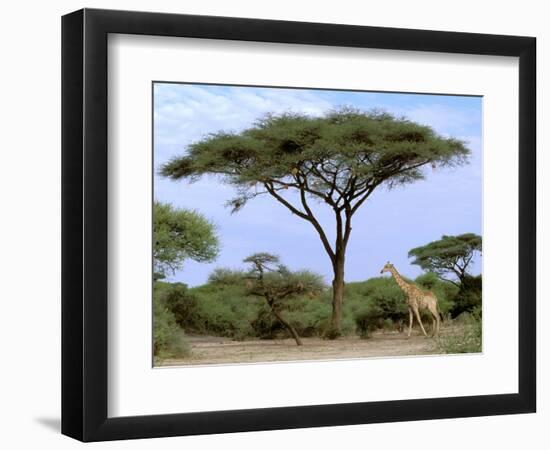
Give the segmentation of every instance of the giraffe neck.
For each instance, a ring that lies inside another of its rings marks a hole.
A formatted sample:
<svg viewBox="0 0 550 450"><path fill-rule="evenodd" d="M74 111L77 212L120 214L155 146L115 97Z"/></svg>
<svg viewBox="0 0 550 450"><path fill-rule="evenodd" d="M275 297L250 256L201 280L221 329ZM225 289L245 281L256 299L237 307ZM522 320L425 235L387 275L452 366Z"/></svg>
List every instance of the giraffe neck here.
<svg viewBox="0 0 550 450"><path fill-rule="evenodd" d="M394 268L390 270L395 280L398 285L403 291L407 293L410 289L410 287L408 283L404 280L395 268Z"/></svg>

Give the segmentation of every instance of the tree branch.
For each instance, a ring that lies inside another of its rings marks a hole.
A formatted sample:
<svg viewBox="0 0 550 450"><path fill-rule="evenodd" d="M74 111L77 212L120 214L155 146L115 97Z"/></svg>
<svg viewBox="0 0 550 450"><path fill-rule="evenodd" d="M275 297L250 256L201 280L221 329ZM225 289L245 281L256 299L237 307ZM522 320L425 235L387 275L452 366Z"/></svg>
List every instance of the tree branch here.
<svg viewBox="0 0 550 450"><path fill-rule="evenodd" d="M452 280L448 279L445 278L438 274L437 273L438 278L439 278L443 281L445 281L451 283L456 286L460 288L460 284L459 284Z"/></svg>
<svg viewBox="0 0 550 450"><path fill-rule="evenodd" d="M292 212L301 218L311 223L318 233L325 249L332 261L334 258L334 253L324 231L312 212L305 197L305 191L300 188L300 196L302 204L307 213L301 211L277 193L275 189L267 183L263 182L266 189L271 195Z"/></svg>
<svg viewBox="0 0 550 450"><path fill-rule="evenodd" d="M315 217L307 202L305 191L301 188L300 195L301 203L306 211L310 221L318 233L325 249L330 258L332 263L334 264L335 258L335 254L333 250L323 229Z"/></svg>
<svg viewBox="0 0 550 450"><path fill-rule="evenodd" d="M350 216L352 216L370 195L378 184L373 184L375 185L370 186L365 190L363 195L351 208L351 212Z"/></svg>
<svg viewBox="0 0 550 450"><path fill-rule="evenodd" d="M270 179L267 181L273 184L277 184L283 186L285 189L290 187L295 188L299 190L304 189L299 184L295 183L285 183L281 181L274 179ZM322 199L326 201L326 197L323 193L310 188L309 186L305 186L305 190L309 193Z"/></svg>
<svg viewBox="0 0 550 450"><path fill-rule="evenodd" d="M351 224L352 216L351 209L349 204L345 204L345 213L346 219L345 224L345 228L343 241L344 245L344 250L347 246L347 245L351 232L352 229Z"/></svg>
<svg viewBox="0 0 550 450"><path fill-rule="evenodd" d="M298 209L277 193L275 189L267 183L264 182L264 185L269 193L271 195L286 207L292 212L298 216L305 220L310 221L309 216Z"/></svg>

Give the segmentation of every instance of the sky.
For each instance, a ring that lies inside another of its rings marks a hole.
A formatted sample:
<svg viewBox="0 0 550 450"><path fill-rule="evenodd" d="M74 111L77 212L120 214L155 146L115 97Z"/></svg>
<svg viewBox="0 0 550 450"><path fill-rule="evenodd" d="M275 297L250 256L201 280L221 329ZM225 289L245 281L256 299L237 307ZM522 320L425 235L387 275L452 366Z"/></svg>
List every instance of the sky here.
<svg viewBox="0 0 550 450"><path fill-rule="evenodd" d="M277 254L291 270L308 269L323 275L328 285L332 279L331 264L318 236L310 223L296 217L270 196L261 196L251 201L240 211L234 214L224 204L235 195L235 189L210 176L193 183L166 179L157 174L160 166L173 157L185 154L187 146L211 133L221 131L238 132L251 126L256 119L268 113L297 112L318 116L338 107L349 106L363 110L383 110L432 127L440 135L464 140L472 153L468 164L454 169L425 168L425 180L388 190L380 186L355 214L346 259L345 278L347 282L361 281L378 275L386 261L391 261L403 275L413 278L423 273L407 256L410 249L438 239L443 235L453 235L471 232L482 235L482 98L465 96L249 87L168 83L154 83L154 200L198 211L214 224L221 243L221 252L213 263L184 262L183 269L168 277L168 281L179 281L191 286L203 285L214 268L244 269L242 260L250 254L262 251ZM325 205L315 204L315 211L331 239L334 235L334 215ZM481 273L481 262L478 256L469 272L475 274Z"/></svg>

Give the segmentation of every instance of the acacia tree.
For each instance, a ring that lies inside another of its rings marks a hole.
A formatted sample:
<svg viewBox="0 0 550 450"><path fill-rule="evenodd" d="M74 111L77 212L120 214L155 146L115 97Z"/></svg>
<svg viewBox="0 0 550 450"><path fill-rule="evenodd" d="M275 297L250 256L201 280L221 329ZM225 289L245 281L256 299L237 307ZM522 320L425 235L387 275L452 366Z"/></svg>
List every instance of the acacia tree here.
<svg viewBox="0 0 550 450"><path fill-rule="evenodd" d="M267 253L255 253L242 261L251 265L250 271L247 275L247 294L261 297L265 299L269 307L271 312L282 325L288 330L298 346L303 345L300 337L295 329L283 316L281 312L286 302L290 300L295 295L306 292L312 293L322 290L324 286L320 276L307 271L295 272L291 272L284 265L280 264L278 256Z"/></svg>
<svg viewBox="0 0 550 450"><path fill-rule="evenodd" d="M420 266L423 270L435 273L441 279L454 284L459 287L464 285L465 280L469 275L467 271L476 253L481 252L482 248L482 240L481 236L471 233L467 233L456 236L448 236L444 235L441 239L410 250L407 256L415 258L412 263ZM454 276L458 279L459 283L454 280L448 278L449 275Z"/></svg>
<svg viewBox="0 0 550 450"><path fill-rule="evenodd" d="M377 187L384 185L391 187L416 181L423 178L422 167L428 165L433 167L454 165L465 162L470 153L462 141L437 135L431 128L382 112L364 112L345 108L317 117L291 113L266 116L256 121L253 126L238 133L218 132L190 145L184 155L176 157L162 167L161 173L175 180L184 179L195 180L206 174L218 175L237 188L237 196L228 203L236 212L250 200L268 194L299 218L309 222L317 233L330 260L334 274L331 325L328 336L339 337L343 298L346 252L352 229L352 218ZM332 243L311 206L311 200L316 200L332 210L335 218L335 237Z"/></svg>
<svg viewBox="0 0 550 450"><path fill-rule="evenodd" d="M213 225L203 215L191 210L173 208L170 204L155 202L153 212L153 229L154 233L153 252L155 278L163 278L167 272L174 272L181 268L184 259L190 259L200 262L210 262L217 256L219 249L219 244Z"/></svg>

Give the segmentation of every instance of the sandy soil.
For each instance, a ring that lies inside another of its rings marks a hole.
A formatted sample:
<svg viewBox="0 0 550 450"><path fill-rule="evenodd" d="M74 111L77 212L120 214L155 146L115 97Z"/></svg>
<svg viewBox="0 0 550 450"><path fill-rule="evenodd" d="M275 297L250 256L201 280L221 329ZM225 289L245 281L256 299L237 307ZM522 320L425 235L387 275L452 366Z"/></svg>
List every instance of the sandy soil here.
<svg viewBox="0 0 550 450"><path fill-rule="evenodd" d="M161 361L156 365L165 366L245 363L283 361L343 359L377 357L434 354L438 353L434 339L425 337L414 330L411 337L407 338L406 333L392 332L375 332L370 339L361 339L357 337L347 337L332 341L318 338L303 338L303 345L298 347L293 339L234 341L229 339L210 336L186 336L192 347L192 356L185 359L172 359ZM444 334L449 333L449 329Z"/></svg>

